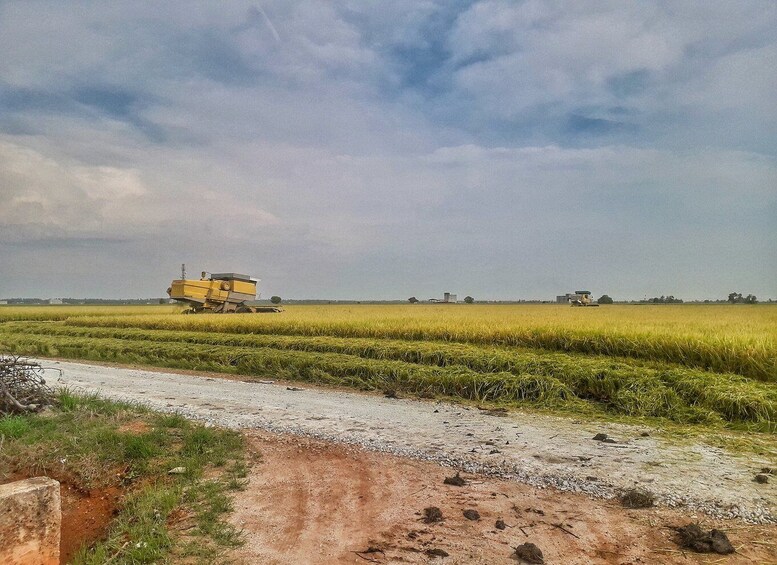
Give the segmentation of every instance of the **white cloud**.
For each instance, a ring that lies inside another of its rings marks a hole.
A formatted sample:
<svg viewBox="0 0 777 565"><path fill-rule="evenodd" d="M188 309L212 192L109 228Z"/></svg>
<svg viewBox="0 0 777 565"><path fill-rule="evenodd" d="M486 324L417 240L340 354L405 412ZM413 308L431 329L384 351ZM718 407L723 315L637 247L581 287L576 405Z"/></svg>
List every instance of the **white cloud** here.
<svg viewBox="0 0 777 565"><path fill-rule="evenodd" d="M199 262L196 268L257 271L276 293L310 296L387 296L443 280L492 296L538 295L566 279L590 280L602 287L620 284L620 293L707 293L710 281L774 294L775 264L758 259L777 243L770 215L776 208L774 70L777 9L769 3L706 4L531 2L483 1L464 8L433 1L385 3L261 2L281 41L249 2L69 4L8 2L0 7L0 191L0 260L18 266L18 290L33 269L73 271L73 292L84 292L77 268L122 273L123 294L151 294L174 264ZM683 288L651 288L678 279ZM605 255L590 265L593 247ZM24 261L34 247L35 261Z"/></svg>

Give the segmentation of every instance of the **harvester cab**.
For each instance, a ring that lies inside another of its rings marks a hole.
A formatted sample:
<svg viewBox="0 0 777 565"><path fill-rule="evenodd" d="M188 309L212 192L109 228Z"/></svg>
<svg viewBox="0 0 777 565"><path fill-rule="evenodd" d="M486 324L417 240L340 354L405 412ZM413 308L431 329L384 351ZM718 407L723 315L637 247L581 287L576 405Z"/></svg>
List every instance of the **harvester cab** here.
<svg viewBox="0 0 777 565"><path fill-rule="evenodd" d="M167 291L168 295L174 300L188 304L190 308L185 313L244 313L267 312L282 312L280 307L257 307L249 306L246 302L256 300L256 288L258 280L246 275L235 273L211 273L203 272L200 280L181 279L173 280Z"/></svg>

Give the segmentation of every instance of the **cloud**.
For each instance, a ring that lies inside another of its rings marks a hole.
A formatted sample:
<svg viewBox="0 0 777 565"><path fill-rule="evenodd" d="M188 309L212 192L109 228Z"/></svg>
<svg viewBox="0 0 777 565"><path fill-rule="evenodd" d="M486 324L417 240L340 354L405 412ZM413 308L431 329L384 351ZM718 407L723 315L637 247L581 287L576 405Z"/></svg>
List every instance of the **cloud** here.
<svg viewBox="0 0 777 565"><path fill-rule="evenodd" d="M777 294L775 261L764 260L775 245L777 108L774 104L777 8L764 2L709 2L704 5L541 2L407 1L387 3L245 2L62 4L4 3L0 9L0 261L17 266L0 295L29 293L28 277L56 270L61 290L38 283L49 294L154 295L184 260L196 269L246 271L261 275L272 294L372 298L433 293L444 283L481 297L549 296L587 281L612 295L719 293L735 287L749 292ZM93 285L84 289L84 271Z"/></svg>

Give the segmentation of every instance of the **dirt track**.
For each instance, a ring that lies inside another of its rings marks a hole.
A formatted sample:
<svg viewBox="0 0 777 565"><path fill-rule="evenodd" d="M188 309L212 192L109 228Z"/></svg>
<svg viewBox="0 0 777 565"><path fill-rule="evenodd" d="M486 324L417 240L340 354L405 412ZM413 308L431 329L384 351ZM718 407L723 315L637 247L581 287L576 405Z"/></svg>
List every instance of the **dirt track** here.
<svg viewBox="0 0 777 565"><path fill-rule="evenodd" d="M654 430L614 424L599 424L514 411L506 415L447 403L384 398L372 395L307 387L302 390L290 390L286 384L263 384L218 378L45 360L43 364L64 370L58 384L97 392L111 398L143 402L157 409L173 411L221 425L309 436L330 441L361 446L369 450L440 462L447 466L514 479L530 485L586 493L596 497L612 496L622 489L637 486L652 491L660 504L702 511L717 517L745 517L753 521L774 522L777 511L777 479L761 485L752 481L755 473L770 462L753 458L735 458L716 448L701 444L680 445L662 440ZM614 443L595 441L591 438L600 431L614 437Z"/></svg>
<svg viewBox="0 0 777 565"><path fill-rule="evenodd" d="M517 482L464 474L470 483L462 487L443 485L443 478L452 474L450 470L433 463L371 452L303 437L248 430L249 445L257 457L252 467L248 489L236 496L232 522L245 532L246 543L233 557L245 564L281 565L303 563L326 565L381 563L424 563L484 565L519 563L511 557L514 547L529 540L541 548L547 564L600 564L719 563L734 564L777 563L776 526L747 526L731 521L705 522L726 530L739 553L730 556L702 555L679 551L669 526L685 524L696 517L671 509L626 510L613 501L594 500L584 495L537 489ZM443 510L443 522L426 525L420 519L421 510L433 504ZM481 515L480 521L469 521L462 516L465 509L476 509ZM430 557L424 552L439 548L450 555L445 559ZM507 524L506 530L495 529L495 521L501 518ZM378 548L382 552L356 553L370 547Z"/></svg>

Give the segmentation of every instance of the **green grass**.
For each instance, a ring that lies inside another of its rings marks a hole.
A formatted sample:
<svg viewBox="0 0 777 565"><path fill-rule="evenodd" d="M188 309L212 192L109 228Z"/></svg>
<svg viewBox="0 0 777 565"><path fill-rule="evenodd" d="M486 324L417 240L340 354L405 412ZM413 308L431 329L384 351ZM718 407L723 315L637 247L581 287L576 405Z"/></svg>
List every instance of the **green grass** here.
<svg viewBox="0 0 777 565"><path fill-rule="evenodd" d="M80 564L125 563L129 564L169 562L195 546L199 549L194 556L204 563L220 559L226 549L240 542L239 533L223 519L230 510L228 491L241 488L240 475L245 473L242 437L238 433L216 428L206 428L176 415L161 415L138 406L104 400L96 396L81 396L66 390L59 392L57 407L40 414L0 417L0 434L5 445L0 453L0 476L46 474L84 490L120 486L127 494L121 502L119 513L111 525L108 537L92 546L82 548L71 563ZM167 525L171 512L176 509L191 516L197 525L183 533ZM179 466L185 467L187 473L170 476L166 471ZM205 472L213 478L204 480Z"/></svg>

